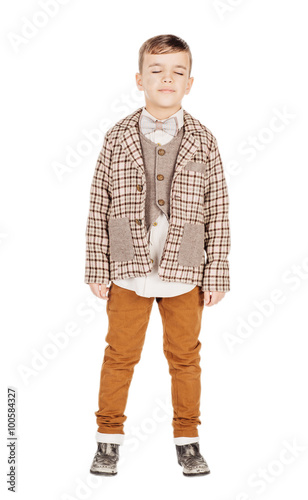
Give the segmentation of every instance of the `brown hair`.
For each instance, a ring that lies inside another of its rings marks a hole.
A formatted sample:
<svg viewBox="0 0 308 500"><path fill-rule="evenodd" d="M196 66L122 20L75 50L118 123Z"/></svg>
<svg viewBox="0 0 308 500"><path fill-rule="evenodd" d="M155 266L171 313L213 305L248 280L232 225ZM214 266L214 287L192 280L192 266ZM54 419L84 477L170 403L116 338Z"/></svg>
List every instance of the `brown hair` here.
<svg viewBox="0 0 308 500"><path fill-rule="evenodd" d="M190 77L192 65L192 55L190 49L188 45L183 39L171 34L165 35L160 35L150 38L143 43L139 50L139 59L138 63L139 69L139 73L143 73L142 72L144 57L144 53L155 54L173 53L177 52L184 51L188 53L190 62L189 66L189 77Z"/></svg>

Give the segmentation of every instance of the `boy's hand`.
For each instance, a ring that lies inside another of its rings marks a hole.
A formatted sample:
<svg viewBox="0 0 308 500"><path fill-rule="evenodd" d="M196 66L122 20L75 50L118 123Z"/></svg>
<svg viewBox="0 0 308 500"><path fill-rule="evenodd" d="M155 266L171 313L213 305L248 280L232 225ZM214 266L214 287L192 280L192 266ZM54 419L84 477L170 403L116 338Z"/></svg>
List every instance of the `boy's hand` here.
<svg viewBox="0 0 308 500"><path fill-rule="evenodd" d="M102 284L90 283L89 285L92 292L95 295L99 298L101 298L105 300L109 300L109 298L107 294L109 292L110 284L109 286ZM216 304L225 296L225 292L217 292L205 291L204 294L204 305L207 306L211 306Z"/></svg>
<svg viewBox="0 0 308 500"><path fill-rule="evenodd" d="M222 292L214 291L215 292L208 291L204 291L204 305L207 306L211 306L216 304L224 297L226 292Z"/></svg>
<svg viewBox="0 0 308 500"><path fill-rule="evenodd" d="M102 284L90 283L89 285L92 292L95 295L99 298L106 299L104 300L109 300L109 297L107 296L107 292L109 292L110 284L109 286L107 285Z"/></svg>

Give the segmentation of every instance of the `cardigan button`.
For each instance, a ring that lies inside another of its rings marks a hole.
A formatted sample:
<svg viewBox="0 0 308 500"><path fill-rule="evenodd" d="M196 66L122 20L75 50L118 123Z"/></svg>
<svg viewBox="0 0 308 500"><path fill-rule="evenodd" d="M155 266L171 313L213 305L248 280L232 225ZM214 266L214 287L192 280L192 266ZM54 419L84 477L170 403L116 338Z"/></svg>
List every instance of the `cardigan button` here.
<svg viewBox="0 0 308 500"><path fill-rule="evenodd" d="M159 155L163 156L165 154L165 150L163 149L159 149L158 152Z"/></svg>
<svg viewBox="0 0 308 500"><path fill-rule="evenodd" d="M137 190L141 192L143 190L143 186L138 184L137 185Z"/></svg>
<svg viewBox="0 0 308 500"><path fill-rule="evenodd" d="M159 200L158 201L159 206L160 205L164 205L165 203L165 201L161 199Z"/></svg>
<svg viewBox="0 0 308 500"><path fill-rule="evenodd" d="M157 177L158 180L163 180L164 179L164 175L160 174L158 174Z"/></svg>
<svg viewBox="0 0 308 500"><path fill-rule="evenodd" d="M136 223L139 225L141 225L142 222L141 219L135 219Z"/></svg>

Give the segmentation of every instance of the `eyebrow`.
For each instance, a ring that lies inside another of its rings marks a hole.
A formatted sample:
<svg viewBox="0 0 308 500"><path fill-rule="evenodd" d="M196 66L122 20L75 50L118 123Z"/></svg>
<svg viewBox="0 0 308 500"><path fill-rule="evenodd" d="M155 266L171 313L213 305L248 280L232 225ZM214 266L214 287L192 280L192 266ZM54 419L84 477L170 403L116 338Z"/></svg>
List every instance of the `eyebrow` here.
<svg viewBox="0 0 308 500"><path fill-rule="evenodd" d="M185 66L181 65L176 65L173 67L177 68L181 68L185 70L188 69ZM155 66L163 66L163 65L159 63L156 63L152 64L148 66L149 68Z"/></svg>

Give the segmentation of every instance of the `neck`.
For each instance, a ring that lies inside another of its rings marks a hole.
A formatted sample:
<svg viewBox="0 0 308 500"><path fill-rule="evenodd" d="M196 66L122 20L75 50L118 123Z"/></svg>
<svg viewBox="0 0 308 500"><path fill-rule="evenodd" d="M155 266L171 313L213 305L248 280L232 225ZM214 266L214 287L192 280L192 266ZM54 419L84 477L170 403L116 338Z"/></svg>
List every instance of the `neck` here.
<svg viewBox="0 0 308 500"><path fill-rule="evenodd" d="M162 107L154 105L151 103L146 103L145 109L158 120L163 120L168 118L174 114L181 109L181 104L178 104L174 106L170 107Z"/></svg>

